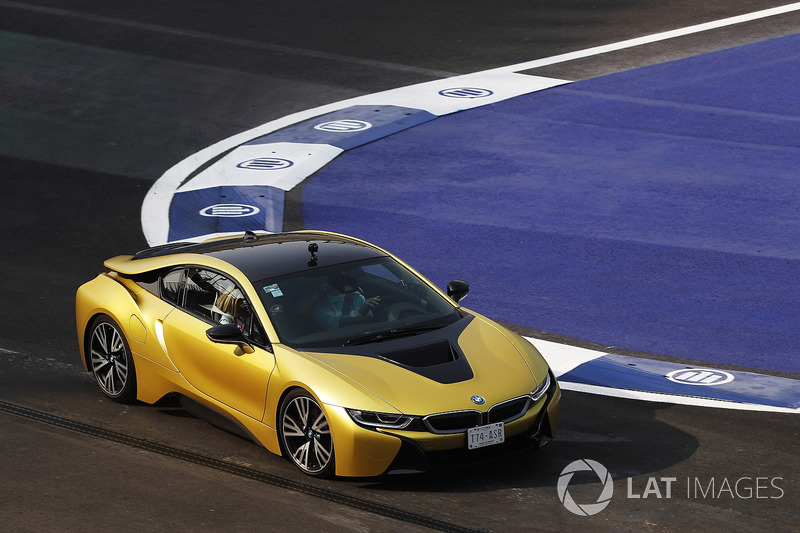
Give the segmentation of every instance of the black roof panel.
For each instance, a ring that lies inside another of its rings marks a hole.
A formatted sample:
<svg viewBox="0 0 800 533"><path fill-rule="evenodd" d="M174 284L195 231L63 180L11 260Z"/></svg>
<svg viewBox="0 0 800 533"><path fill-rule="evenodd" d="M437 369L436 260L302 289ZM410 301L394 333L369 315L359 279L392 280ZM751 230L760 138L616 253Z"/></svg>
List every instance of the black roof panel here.
<svg viewBox="0 0 800 533"><path fill-rule="evenodd" d="M233 265L243 272L252 282L299 271L349 262L358 260L385 256L380 250L367 246L356 240L343 236L324 233L308 233L302 232L244 236L199 243L172 243L144 250L136 254L132 260L186 253L203 254L218 258ZM317 243L316 262L311 262L312 256L308 245L312 243Z"/></svg>

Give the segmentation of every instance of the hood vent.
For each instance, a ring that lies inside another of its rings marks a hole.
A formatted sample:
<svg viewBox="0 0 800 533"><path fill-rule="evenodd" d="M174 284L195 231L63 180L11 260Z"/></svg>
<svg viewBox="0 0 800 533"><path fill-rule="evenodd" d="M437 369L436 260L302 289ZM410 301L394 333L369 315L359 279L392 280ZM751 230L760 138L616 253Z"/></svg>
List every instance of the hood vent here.
<svg viewBox="0 0 800 533"><path fill-rule="evenodd" d="M436 342L419 346L415 346L393 351L378 353L380 357L393 363L406 368L416 373L441 383L454 383L471 379L474 375L465 357L447 340L441 340Z"/></svg>
<svg viewBox="0 0 800 533"><path fill-rule="evenodd" d="M382 357L396 363L413 368L433 366L452 362L458 359L459 355L447 340L442 340L431 344L421 346L417 346L389 352L383 352L379 354Z"/></svg>

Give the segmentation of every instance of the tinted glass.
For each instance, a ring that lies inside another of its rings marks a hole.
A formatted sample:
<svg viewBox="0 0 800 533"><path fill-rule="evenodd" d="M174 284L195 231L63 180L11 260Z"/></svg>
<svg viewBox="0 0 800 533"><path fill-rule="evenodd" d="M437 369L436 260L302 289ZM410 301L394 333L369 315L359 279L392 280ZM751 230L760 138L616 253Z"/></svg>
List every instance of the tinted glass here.
<svg viewBox="0 0 800 533"><path fill-rule="evenodd" d="M413 274L389 258L383 257L323 268L306 270L300 273L261 281L255 284L269 317L283 342L299 348L306 347L340 346L352 339L366 335L410 327L445 326L462 317L449 301L441 297Z"/></svg>
<svg viewBox="0 0 800 533"><path fill-rule="evenodd" d="M245 339L263 346L268 344L267 339L262 327L252 312L252 308L239 287L228 277L218 272L197 267L186 269L183 307L189 312L214 324L234 324L241 330ZM163 286L170 286L169 275L164 277Z"/></svg>
<svg viewBox="0 0 800 533"><path fill-rule="evenodd" d="M165 300L177 305L181 304L181 297L180 299L184 269L179 269L170 272L161 278L161 297Z"/></svg>

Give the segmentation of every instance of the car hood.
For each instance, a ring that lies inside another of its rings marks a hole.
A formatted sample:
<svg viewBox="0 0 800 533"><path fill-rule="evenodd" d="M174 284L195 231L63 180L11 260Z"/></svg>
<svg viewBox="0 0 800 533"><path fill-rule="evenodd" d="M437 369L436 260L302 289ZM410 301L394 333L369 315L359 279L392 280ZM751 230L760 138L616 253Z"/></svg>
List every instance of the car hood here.
<svg viewBox="0 0 800 533"><path fill-rule="evenodd" d="M536 387L537 381L528 359L520 350L520 345L512 341L510 334L482 317L474 316L467 319L467 327L458 327L458 334L449 336L433 332L400 342L394 341L370 344L353 353L307 353L309 357L352 380L402 413L420 415L467 409L486 410L496 403L529 393ZM394 358L395 354L432 353L441 351L443 341L452 347L455 360L428 365L421 361L407 358ZM478 405L472 401L473 395L485 398L485 403ZM353 405L342 405L342 407L359 408Z"/></svg>

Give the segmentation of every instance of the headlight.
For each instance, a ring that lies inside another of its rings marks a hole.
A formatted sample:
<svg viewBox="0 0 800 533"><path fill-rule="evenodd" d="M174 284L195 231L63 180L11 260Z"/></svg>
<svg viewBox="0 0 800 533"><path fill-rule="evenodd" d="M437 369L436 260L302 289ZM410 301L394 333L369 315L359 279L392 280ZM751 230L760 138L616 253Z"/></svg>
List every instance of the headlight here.
<svg viewBox="0 0 800 533"><path fill-rule="evenodd" d="M352 409L345 409L355 422L360 425L372 428L402 429L407 427L412 421L414 417L397 414L382 413Z"/></svg>
<svg viewBox="0 0 800 533"><path fill-rule="evenodd" d="M538 402L546 393L550 386L551 380L549 371L545 376L545 378L529 395L534 403Z"/></svg>

